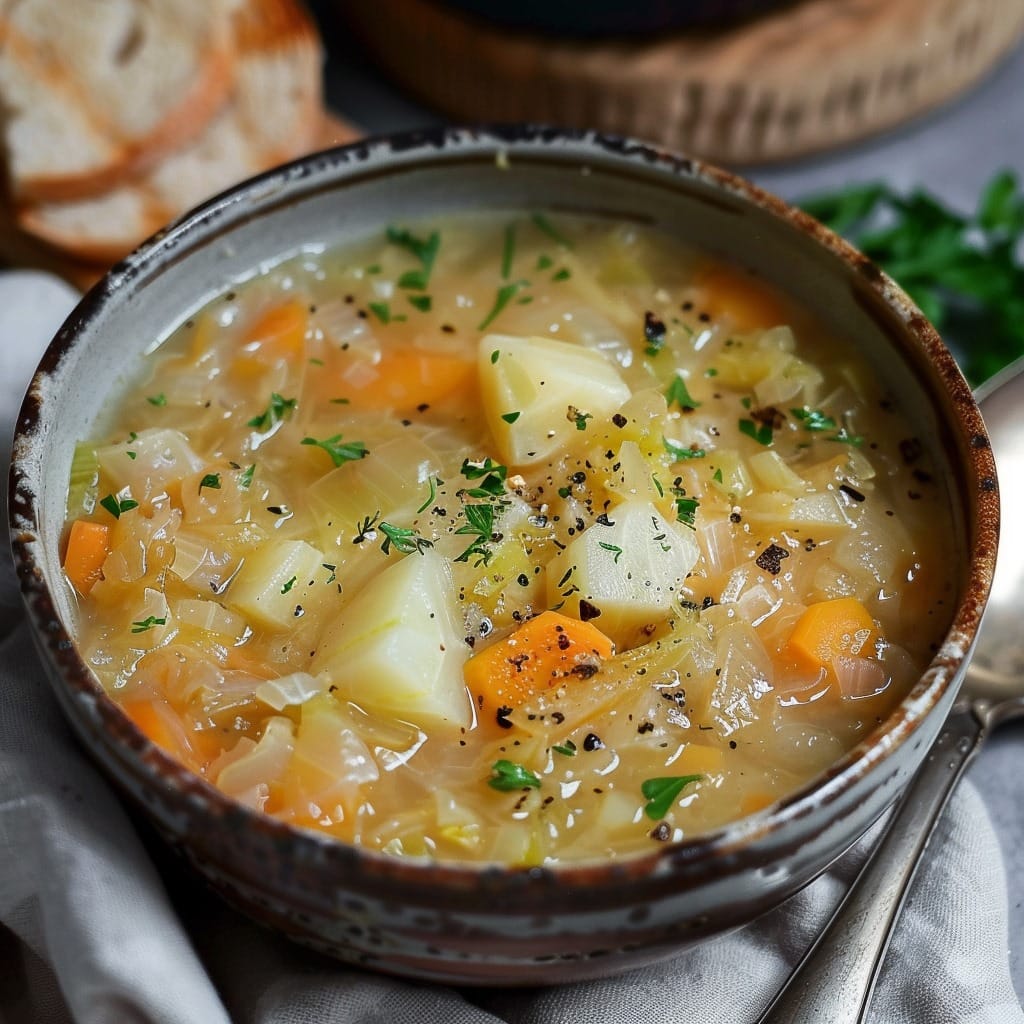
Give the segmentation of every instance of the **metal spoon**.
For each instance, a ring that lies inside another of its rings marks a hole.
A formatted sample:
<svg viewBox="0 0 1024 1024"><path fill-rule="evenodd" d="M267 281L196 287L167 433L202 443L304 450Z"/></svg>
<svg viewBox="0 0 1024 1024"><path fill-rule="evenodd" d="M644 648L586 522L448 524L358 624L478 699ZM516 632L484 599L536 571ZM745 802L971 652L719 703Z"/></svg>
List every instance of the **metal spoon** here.
<svg viewBox="0 0 1024 1024"><path fill-rule="evenodd" d="M915 872L943 809L961 775L995 727L1007 719L1024 714L1024 663L1020 611L1024 596L1024 534L1009 529L1002 534L993 587L973 657L960 692L940 736L891 817L887 830L829 923L762 1016L760 1024L861 1024L865 1018L876 978ZM1018 523L1024 516L1024 359L1017 360L977 391L999 472L1003 522Z"/></svg>

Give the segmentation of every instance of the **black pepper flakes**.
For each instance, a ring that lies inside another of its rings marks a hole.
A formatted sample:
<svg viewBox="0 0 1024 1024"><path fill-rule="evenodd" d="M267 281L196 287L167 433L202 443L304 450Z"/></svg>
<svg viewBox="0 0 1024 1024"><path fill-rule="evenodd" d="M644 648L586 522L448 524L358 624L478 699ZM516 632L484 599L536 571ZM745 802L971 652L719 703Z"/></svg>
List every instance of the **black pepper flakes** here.
<svg viewBox="0 0 1024 1024"><path fill-rule="evenodd" d="M790 556L789 551L773 543L769 547L762 551L755 561L759 568L773 576L778 574L781 570L781 564L782 560Z"/></svg>
<svg viewBox="0 0 1024 1024"><path fill-rule="evenodd" d="M587 622L593 619L600 617L602 613L600 609L589 601L585 599L581 599L579 605L580 618L582 622Z"/></svg>
<svg viewBox="0 0 1024 1024"><path fill-rule="evenodd" d="M663 821L655 826L648 835L653 839L660 842L666 842L670 840L672 834L671 829L667 822Z"/></svg>
<svg viewBox="0 0 1024 1024"><path fill-rule="evenodd" d="M513 727L513 723L508 719L514 708L504 705L497 709L496 714L496 721L499 727L505 729L509 729Z"/></svg>
<svg viewBox="0 0 1024 1024"><path fill-rule="evenodd" d="M583 749L588 752L604 748L605 746L604 742L594 733L588 733L583 742Z"/></svg>

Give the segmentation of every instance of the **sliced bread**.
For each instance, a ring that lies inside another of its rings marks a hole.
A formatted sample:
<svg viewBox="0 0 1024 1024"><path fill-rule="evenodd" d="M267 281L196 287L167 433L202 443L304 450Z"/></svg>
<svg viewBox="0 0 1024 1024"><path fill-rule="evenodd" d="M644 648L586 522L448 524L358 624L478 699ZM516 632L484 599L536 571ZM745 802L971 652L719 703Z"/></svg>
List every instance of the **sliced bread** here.
<svg viewBox="0 0 1024 1024"><path fill-rule="evenodd" d="M113 262L168 222L192 206L244 178L314 148L322 132L321 55L319 36L310 18L296 0L248 0L232 17L235 52L235 78L230 99L197 139L169 155L142 176L120 184L93 199L24 205L17 210L17 221L24 230L82 261Z"/></svg>
<svg viewBox="0 0 1024 1024"><path fill-rule="evenodd" d="M18 201L77 198L101 192L116 180L138 172L201 132L227 98L232 84L233 54L231 15L233 0L26 0L0 2L0 101L9 193Z"/></svg>

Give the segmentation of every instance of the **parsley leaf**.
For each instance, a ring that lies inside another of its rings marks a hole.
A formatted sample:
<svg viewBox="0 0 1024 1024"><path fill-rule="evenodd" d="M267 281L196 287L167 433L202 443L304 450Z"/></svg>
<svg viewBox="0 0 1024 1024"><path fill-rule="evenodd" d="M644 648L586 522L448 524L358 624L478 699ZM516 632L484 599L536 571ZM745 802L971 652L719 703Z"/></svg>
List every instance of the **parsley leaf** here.
<svg viewBox="0 0 1024 1024"><path fill-rule="evenodd" d="M541 780L536 774L518 763L505 759L499 759L492 767L492 774L487 783L494 789L505 792L531 788L540 788Z"/></svg>
<svg viewBox="0 0 1024 1024"><path fill-rule="evenodd" d="M706 457L706 449L687 447L673 440L663 436L662 440L665 451L677 461L702 458Z"/></svg>
<svg viewBox="0 0 1024 1024"><path fill-rule="evenodd" d="M433 542L419 535L415 530L395 526L385 521L381 521L378 528L386 536L380 548L385 555L389 554L392 545L400 552L406 554L416 552L423 554L426 549L433 546Z"/></svg>
<svg viewBox="0 0 1024 1024"><path fill-rule="evenodd" d="M295 410L297 403L297 398L286 399L274 391L267 408L264 412L248 421L247 425L261 431L266 431L284 419L286 414L290 414Z"/></svg>
<svg viewBox="0 0 1024 1024"><path fill-rule="evenodd" d="M162 626L166 624L166 617L157 617L151 615L142 620L134 621L131 624L131 632L134 634L145 632L158 625Z"/></svg>
<svg viewBox="0 0 1024 1024"><path fill-rule="evenodd" d="M316 446L327 452L336 467L348 461L357 461L367 456L369 451L363 442L358 441L341 444L342 435L338 434L326 439L320 440L308 436L302 439L301 444Z"/></svg>
<svg viewBox="0 0 1024 1024"><path fill-rule="evenodd" d="M407 230L388 226L387 233L388 241L404 249L416 258L420 264L420 269L405 272L399 278L398 287L422 291L427 288L440 245L440 234L435 230L425 239L417 237Z"/></svg>
<svg viewBox="0 0 1024 1024"><path fill-rule="evenodd" d="M159 394L151 396L147 396L147 401L152 405L158 407L166 406L167 402L165 394L161 392Z"/></svg>
<svg viewBox="0 0 1024 1024"><path fill-rule="evenodd" d="M417 514L424 512L435 500L437 489L443 482L439 477L435 476L428 479L429 492L428 496L424 503L415 510Z"/></svg>
<svg viewBox="0 0 1024 1024"><path fill-rule="evenodd" d="M528 281L520 280L502 286L498 289L495 300L489 312L476 328L481 331L485 330L500 314L520 289L528 285Z"/></svg>
<svg viewBox="0 0 1024 1024"><path fill-rule="evenodd" d="M219 473L212 473L204 475L199 484L198 491L201 492L203 488L217 489L221 489L221 477Z"/></svg>
<svg viewBox="0 0 1024 1024"><path fill-rule="evenodd" d="M675 403L682 411L691 411L699 407L701 403L693 399L689 393L684 380L677 373L665 393L669 408Z"/></svg>
<svg viewBox="0 0 1024 1024"><path fill-rule="evenodd" d="M648 801L644 809L648 817L656 821L662 820L670 810L676 799L687 785L701 780L703 776L698 774L681 776L658 777L645 780L641 786L642 795Z"/></svg>
<svg viewBox="0 0 1024 1024"><path fill-rule="evenodd" d="M100 505L110 513L115 519L119 519L122 514L138 507L138 502L129 497L119 498L109 494L100 500Z"/></svg>
<svg viewBox="0 0 1024 1024"><path fill-rule="evenodd" d="M773 430L770 423L763 423L759 424L751 419L744 418L739 420L739 429L741 433L753 439L764 446L771 446L773 439Z"/></svg>
<svg viewBox="0 0 1024 1024"><path fill-rule="evenodd" d="M493 534L495 509L492 504L467 504L463 510L467 523L454 532L458 535L468 535L474 538L468 547L454 560L458 562L468 562L471 555L479 556L478 566L488 564L492 553L488 545Z"/></svg>
<svg viewBox="0 0 1024 1024"><path fill-rule="evenodd" d="M572 249L573 245L565 236L561 234L543 213L537 213L532 216L531 220L536 227L560 246L568 249Z"/></svg>
<svg viewBox="0 0 1024 1024"><path fill-rule="evenodd" d="M614 556L613 560L617 564L622 553L623 553L623 549L619 546L604 542L599 542L599 547L612 552Z"/></svg>
<svg viewBox="0 0 1024 1024"><path fill-rule="evenodd" d="M465 459L461 468L461 473L470 481L478 480L481 482L475 487L463 490L459 492L475 498L498 497L505 493L505 483L507 476L507 467L497 463L486 457L482 462Z"/></svg>

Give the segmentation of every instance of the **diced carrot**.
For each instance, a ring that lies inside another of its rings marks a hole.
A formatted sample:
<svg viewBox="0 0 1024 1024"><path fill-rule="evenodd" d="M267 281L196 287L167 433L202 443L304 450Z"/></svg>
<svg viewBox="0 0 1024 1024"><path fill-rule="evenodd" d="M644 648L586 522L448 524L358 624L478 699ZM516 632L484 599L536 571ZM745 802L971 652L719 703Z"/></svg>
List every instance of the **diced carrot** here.
<svg viewBox="0 0 1024 1024"><path fill-rule="evenodd" d="M708 774L720 772L723 766L724 754L722 750L716 747L693 743L688 743L679 756L673 763L673 773L678 774Z"/></svg>
<svg viewBox="0 0 1024 1024"><path fill-rule="evenodd" d="M774 803L776 798L771 793L754 791L742 798L740 805L740 809L743 815L751 815L769 806Z"/></svg>
<svg viewBox="0 0 1024 1024"><path fill-rule="evenodd" d="M722 266L716 266L698 275L696 282L702 293L700 303L702 311L707 312L713 319L728 318L737 331L744 332L759 328L763 329L787 323L789 318L782 301L773 289L752 274L741 269Z"/></svg>
<svg viewBox="0 0 1024 1024"><path fill-rule="evenodd" d="M871 652L879 634L875 622L868 611L860 601L851 596L821 602L809 606L798 619L789 638L788 649L795 659L810 669L824 667L829 669L834 658L842 654L858 655Z"/></svg>
<svg viewBox="0 0 1024 1024"><path fill-rule="evenodd" d="M612 641L593 625L549 611L525 622L513 634L470 657L464 668L465 680L480 707L489 711L502 707L515 707L534 694L576 678L584 679L594 674L601 661L612 656L615 647Z"/></svg>
<svg viewBox="0 0 1024 1024"><path fill-rule="evenodd" d="M473 379L475 364L464 357L446 353L433 353L413 348L385 348L378 363L368 366L353 375L355 383L350 386L343 383L339 386L354 408L372 408L411 409L421 405L432 405L452 394L463 390Z"/></svg>
<svg viewBox="0 0 1024 1024"><path fill-rule="evenodd" d="M68 578L80 594L86 596L102 575L102 567L110 549L110 528L105 524L84 520L77 520L71 525L64 562L64 570Z"/></svg>
<svg viewBox="0 0 1024 1024"><path fill-rule="evenodd" d="M173 713L165 701L149 700L132 700L122 706L124 711L140 731L149 739L168 753L182 760L188 760L181 739L171 724Z"/></svg>
<svg viewBox="0 0 1024 1024"><path fill-rule="evenodd" d="M246 331L236 367L240 372L259 373L280 360L290 363L297 362L305 353L305 340L308 327L309 314L307 305L295 298L266 310Z"/></svg>

